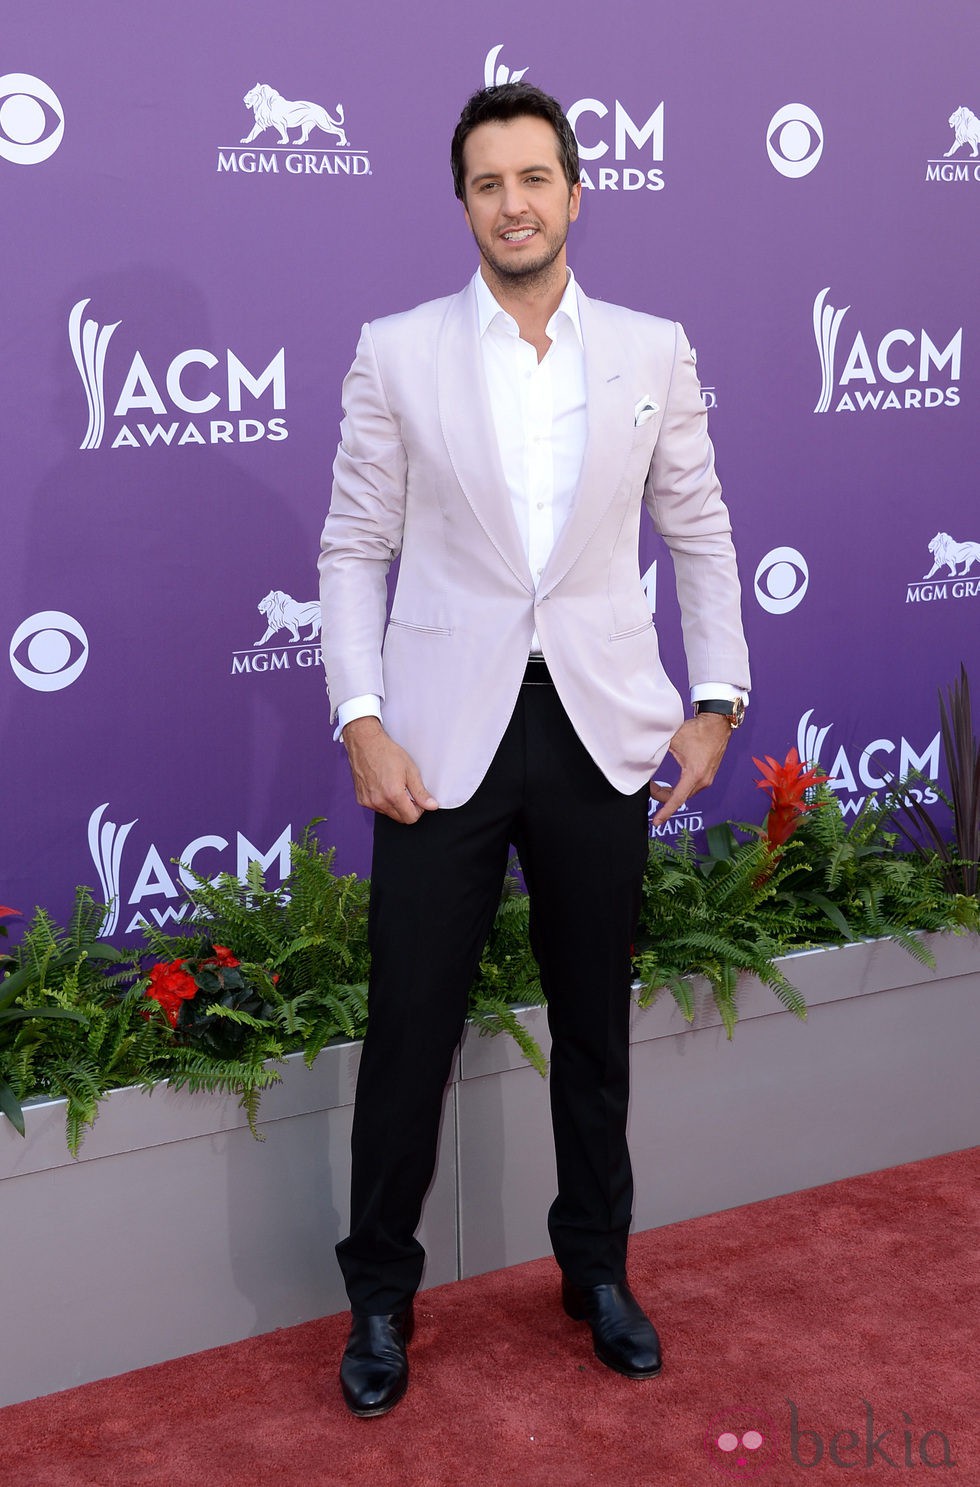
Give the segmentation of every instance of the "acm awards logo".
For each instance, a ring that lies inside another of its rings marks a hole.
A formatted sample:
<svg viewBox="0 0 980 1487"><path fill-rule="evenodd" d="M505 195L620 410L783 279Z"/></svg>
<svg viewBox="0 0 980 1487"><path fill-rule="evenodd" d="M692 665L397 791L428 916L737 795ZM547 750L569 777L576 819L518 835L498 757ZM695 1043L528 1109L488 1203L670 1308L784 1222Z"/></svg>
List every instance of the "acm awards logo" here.
<svg viewBox="0 0 980 1487"><path fill-rule="evenodd" d="M265 620L265 631L248 650L237 650L232 653L231 675L289 671L295 668L312 670L323 663L318 641L321 628L321 609L318 601L300 602L281 590L271 590L257 605L258 610Z"/></svg>
<svg viewBox="0 0 980 1487"><path fill-rule="evenodd" d="M271 85L257 82L243 97L243 107L251 113L252 127L236 146L218 147L217 173L270 174L284 173L293 176L363 176L372 174L368 151L352 147L347 136L344 105L338 102L332 110L314 101L287 99ZM258 143L258 148L242 148Z"/></svg>
<svg viewBox="0 0 980 1487"><path fill-rule="evenodd" d="M15 164L34 165L49 159L61 144L64 134L64 111L58 96L46 82L30 74L11 73L0 77L0 158Z"/></svg>
<svg viewBox="0 0 980 1487"><path fill-rule="evenodd" d="M289 435L284 417L202 417L209 413L241 415L246 397L250 408L264 398L263 412L286 409L284 348L280 348L266 365L253 372L230 347L220 356L204 348L186 349L173 356L167 365L150 368L139 349L133 353L123 377L112 377L113 394L107 395L107 355L109 346L122 321L102 324L84 314L91 301L85 298L72 306L68 327L70 347L84 392L87 410L87 424L79 449L99 449L108 437L110 449L148 447L156 443L172 446L251 443L264 438L277 443Z"/></svg>
<svg viewBox="0 0 980 1487"><path fill-rule="evenodd" d="M634 117L620 100L607 101L584 97L567 107L566 115L577 139L582 166L581 181L585 190L659 191L665 188L664 157L665 105L663 99L647 114L647 104ZM503 42L492 48L485 59L484 86L492 86L523 79L529 68L513 69L497 61L503 48Z"/></svg>
<svg viewBox="0 0 980 1487"><path fill-rule="evenodd" d="M855 333L838 371L838 345L842 324L851 306L836 309L828 300L829 286L816 295L813 307L813 330L820 363L821 389L814 413L925 409L959 406L963 328L958 328L945 343L942 336L935 340L925 329L894 328L867 340L861 329Z"/></svg>
<svg viewBox="0 0 980 1487"><path fill-rule="evenodd" d="M980 573L970 577L974 563L980 563L980 541L957 541L948 533L939 531L927 546L933 563L923 578L906 585L906 603L931 602L980 597Z"/></svg>
<svg viewBox="0 0 980 1487"><path fill-rule="evenodd" d="M92 811L88 823L88 847L97 873L107 911L99 932L108 937L122 926L124 934L139 930L149 923L160 927L192 921L196 911L185 890L193 891L195 884L191 872L233 873L244 882L250 865L257 862L264 874L276 870L281 884L290 873L292 829L288 824L264 852L241 831L235 832L234 841L217 834L201 834L187 843L181 851L162 851L154 841L145 846L137 867L126 847L138 817L122 825L107 819L108 801Z"/></svg>
<svg viewBox="0 0 980 1487"><path fill-rule="evenodd" d="M797 749L800 759L813 766L819 765L827 775L829 788L838 792L838 804L843 815L857 815L870 795L889 789L915 771L933 783L939 778L940 736L939 731L923 748L919 749L903 736L897 740L884 737L875 739L858 751L841 744L828 764L827 741L834 724L819 725L812 721L815 710L810 708L799 720L797 734ZM939 797L929 785L921 784L908 790L909 795L927 805L936 803Z"/></svg>
<svg viewBox="0 0 980 1487"><path fill-rule="evenodd" d="M927 160L925 181L945 183L964 182L980 182L980 118L967 106L960 104L949 117L948 123L954 134L953 142L941 158ZM964 150L968 152L965 156L959 153Z"/></svg>

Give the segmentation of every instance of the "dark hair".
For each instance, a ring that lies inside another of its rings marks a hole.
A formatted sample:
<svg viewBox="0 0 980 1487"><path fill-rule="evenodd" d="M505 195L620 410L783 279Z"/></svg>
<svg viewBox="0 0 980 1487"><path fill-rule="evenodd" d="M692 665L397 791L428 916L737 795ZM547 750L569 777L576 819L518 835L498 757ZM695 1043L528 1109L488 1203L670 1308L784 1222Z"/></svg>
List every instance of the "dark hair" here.
<svg viewBox="0 0 980 1487"><path fill-rule="evenodd" d="M530 83L512 82L479 90L465 104L456 127L451 144L451 163L455 193L461 201L465 200L463 152L466 139L476 127L489 122L506 122L524 116L538 117L550 124L555 132L560 162L570 190L579 182L581 172L577 143L571 127L558 101Z"/></svg>

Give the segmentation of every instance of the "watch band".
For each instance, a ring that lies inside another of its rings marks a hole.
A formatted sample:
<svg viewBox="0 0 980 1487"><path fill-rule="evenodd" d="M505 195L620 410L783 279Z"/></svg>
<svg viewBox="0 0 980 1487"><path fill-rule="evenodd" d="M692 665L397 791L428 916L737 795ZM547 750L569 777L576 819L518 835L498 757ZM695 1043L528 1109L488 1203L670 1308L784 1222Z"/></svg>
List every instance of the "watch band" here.
<svg viewBox="0 0 980 1487"><path fill-rule="evenodd" d="M744 704L741 698L734 699L703 699L694 703L694 711L695 717L703 712L719 714L725 717L733 730L740 726L744 718Z"/></svg>

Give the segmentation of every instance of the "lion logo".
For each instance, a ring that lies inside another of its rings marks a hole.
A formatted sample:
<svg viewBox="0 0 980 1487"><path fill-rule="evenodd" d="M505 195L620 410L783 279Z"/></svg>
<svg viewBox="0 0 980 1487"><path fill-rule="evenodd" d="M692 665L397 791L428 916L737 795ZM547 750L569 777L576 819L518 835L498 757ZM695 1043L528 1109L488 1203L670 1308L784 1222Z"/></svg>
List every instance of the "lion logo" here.
<svg viewBox="0 0 980 1487"><path fill-rule="evenodd" d="M291 642L299 642L301 638L310 643L319 636L321 628L321 610L318 602L299 603L283 591L272 590L260 601L257 607L260 613L266 616L267 627L261 639L253 643L255 647L263 645L282 629L289 629ZM310 633L302 638L299 632L302 626L309 626Z"/></svg>
<svg viewBox="0 0 980 1487"><path fill-rule="evenodd" d="M950 577L963 576L968 573L974 563L980 561L980 542L957 542L948 533L940 532L927 544L934 560L933 565L929 572L925 575L925 579L932 578L943 565L948 568ZM957 566L960 562L963 566L957 574Z"/></svg>
<svg viewBox="0 0 980 1487"><path fill-rule="evenodd" d="M945 153L944 158L951 156L962 146L966 144L971 146L973 156L976 157L980 151L980 118L967 107L961 105L951 115L948 121L949 125L954 131L954 143Z"/></svg>
<svg viewBox="0 0 980 1487"><path fill-rule="evenodd" d="M249 134L241 140L241 144L251 144L265 129L274 128L278 130L280 145L305 145L314 127L338 137L338 147L348 147L349 141L343 128L344 118L343 105L337 104L335 121L322 106L306 100L289 101L268 84L258 83L244 95L243 103L253 112L254 125ZM297 127L302 131L298 139L290 141L288 130Z"/></svg>

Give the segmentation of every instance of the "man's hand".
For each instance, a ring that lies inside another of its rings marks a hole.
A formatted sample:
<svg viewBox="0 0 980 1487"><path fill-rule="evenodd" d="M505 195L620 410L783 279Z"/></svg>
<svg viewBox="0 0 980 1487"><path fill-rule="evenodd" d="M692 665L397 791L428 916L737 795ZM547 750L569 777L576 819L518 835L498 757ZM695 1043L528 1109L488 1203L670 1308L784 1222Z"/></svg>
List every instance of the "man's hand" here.
<svg viewBox="0 0 980 1487"><path fill-rule="evenodd" d="M668 819L686 799L713 782L731 735L731 725L723 715L715 713L701 713L695 718L686 720L672 737L668 751L680 765L681 773L677 784L673 788L651 781L649 789L652 797L662 803L661 807L653 817L653 824L657 825Z"/></svg>
<svg viewBox="0 0 980 1487"><path fill-rule="evenodd" d="M426 811L438 809L438 803L428 792L412 759L397 743L388 736L378 718L366 716L350 721L344 729L342 737L348 756L358 803L405 824L415 824Z"/></svg>

